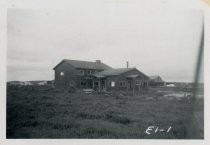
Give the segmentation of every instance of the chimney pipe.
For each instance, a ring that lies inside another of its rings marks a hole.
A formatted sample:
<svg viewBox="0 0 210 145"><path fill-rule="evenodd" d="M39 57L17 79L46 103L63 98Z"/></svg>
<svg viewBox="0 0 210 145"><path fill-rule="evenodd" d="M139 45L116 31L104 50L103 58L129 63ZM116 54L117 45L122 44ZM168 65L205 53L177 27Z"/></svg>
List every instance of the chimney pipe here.
<svg viewBox="0 0 210 145"><path fill-rule="evenodd" d="M129 62L127 60L127 68L129 68Z"/></svg>
<svg viewBox="0 0 210 145"><path fill-rule="evenodd" d="M96 60L95 62L99 64L101 63L101 60Z"/></svg>

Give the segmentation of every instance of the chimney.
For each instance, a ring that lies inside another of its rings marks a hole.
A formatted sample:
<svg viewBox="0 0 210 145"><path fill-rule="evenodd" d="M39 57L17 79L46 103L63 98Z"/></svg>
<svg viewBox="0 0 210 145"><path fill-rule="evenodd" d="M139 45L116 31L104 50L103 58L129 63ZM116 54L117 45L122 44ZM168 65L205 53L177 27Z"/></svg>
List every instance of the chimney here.
<svg viewBox="0 0 210 145"><path fill-rule="evenodd" d="M95 62L99 64L101 63L101 60L96 60Z"/></svg>
<svg viewBox="0 0 210 145"><path fill-rule="evenodd" d="M129 68L129 62L127 60L127 68Z"/></svg>

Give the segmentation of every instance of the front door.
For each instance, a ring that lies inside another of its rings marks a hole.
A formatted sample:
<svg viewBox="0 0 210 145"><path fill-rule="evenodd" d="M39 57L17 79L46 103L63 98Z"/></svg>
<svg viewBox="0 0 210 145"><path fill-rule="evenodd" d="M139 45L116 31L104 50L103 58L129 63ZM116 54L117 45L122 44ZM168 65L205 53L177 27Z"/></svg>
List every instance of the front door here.
<svg viewBox="0 0 210 145"><path fill-rule="evenodd" d="M101 88L102 90L106 90L106 84L105 80L101 80Z"/></svg>
<svg viewBox="0 0 210 145"><path fill-rule="evenodd" d="M93 80L92 79L88 79L87 82L87 87L88 89L92 89L93 87Z"/></svg>
<svg viewBox="0 0 210 145"><path fill-rule="evenodd" d="M131 90L132 88L132 81L130 80L128 80L128 90Z"/></svg>

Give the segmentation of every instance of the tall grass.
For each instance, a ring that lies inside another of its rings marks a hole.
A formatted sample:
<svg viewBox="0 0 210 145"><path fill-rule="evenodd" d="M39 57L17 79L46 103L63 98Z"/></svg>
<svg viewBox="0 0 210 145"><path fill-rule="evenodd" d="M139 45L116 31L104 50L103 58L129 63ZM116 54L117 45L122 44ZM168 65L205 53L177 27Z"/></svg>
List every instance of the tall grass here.
<svg viewBox="0 0 210 145"><path fill-rule="evenodd" d="M191 112L192 102L189 101L160 99L163 94L159 93L155 90L146 91L141 94L131 95L125 92L118 93L104 94L90 94L88 95L80 93L72 93L57 91L50 89L43 89L35 88L31 89L23 88L8 88L7 93L7 138L140 138L138 139L147 138L167 138L171 139L182 138L187 138L187 129L186 127L189 121L188 117ZM170 133L160 132L149 134L144 133L148 126L153 126L161 128L167 128L172 125Z"/></svg>

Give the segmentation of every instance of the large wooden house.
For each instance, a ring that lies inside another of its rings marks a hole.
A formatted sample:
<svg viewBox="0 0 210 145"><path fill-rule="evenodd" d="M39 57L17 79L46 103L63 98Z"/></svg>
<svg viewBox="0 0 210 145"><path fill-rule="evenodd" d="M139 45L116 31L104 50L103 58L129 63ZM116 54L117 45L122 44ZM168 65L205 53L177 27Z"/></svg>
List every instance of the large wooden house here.
<svg viewBox="0 0 210 145"><path fill-rule="evenodd" d="M94 61L96 62L85 61L71 60L63 59L59 64L54 67L55 75L55 87L58 88L63 89L67 89L71 87L81 89L88 88L96 90L132 90L136 89L139 90L143 87L148 87L149 77L144 74L137 69L135 68L113 68L103 63L99 60Z"/></svg>

